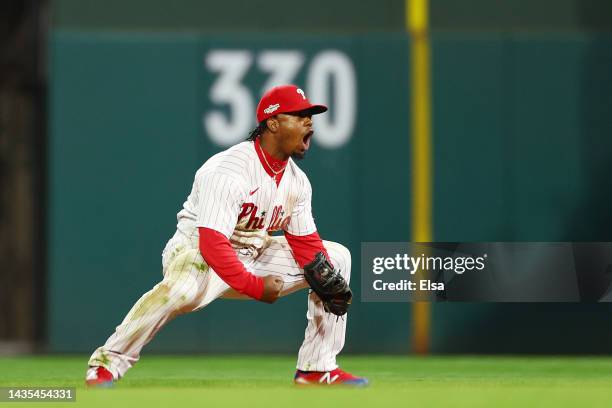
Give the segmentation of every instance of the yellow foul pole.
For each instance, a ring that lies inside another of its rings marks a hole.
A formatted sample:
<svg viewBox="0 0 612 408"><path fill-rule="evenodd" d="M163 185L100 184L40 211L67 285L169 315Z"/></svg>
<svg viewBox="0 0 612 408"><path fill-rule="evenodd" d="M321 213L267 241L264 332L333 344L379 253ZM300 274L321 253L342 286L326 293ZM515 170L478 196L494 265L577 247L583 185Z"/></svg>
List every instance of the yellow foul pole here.
<svg viewBox="0 0 612 408"><path fill-rule="evenodd" d="M430 89L430 47L428 33L428 0L406 0L406 28L411 38L411 74L410 79L411 101L411 135L412 157L412 241L419 242L433 242L432 223L432 194L431 190L432 178L431 98ZM412 350L418 354L425 354L429 351L430 337L430 323L431 315L429 302L414 302L412 310Z"/></svg>

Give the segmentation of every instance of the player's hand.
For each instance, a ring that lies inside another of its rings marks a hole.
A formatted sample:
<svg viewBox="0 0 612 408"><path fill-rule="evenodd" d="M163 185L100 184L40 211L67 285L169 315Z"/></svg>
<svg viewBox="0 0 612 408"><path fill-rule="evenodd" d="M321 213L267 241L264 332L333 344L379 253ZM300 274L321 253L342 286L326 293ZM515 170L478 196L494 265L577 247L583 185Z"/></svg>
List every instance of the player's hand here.
<svg viewBox="0 0 612 408"><path fill-rule="evenodd" d="M263 294L260 300L267 303L274 303L280 296L283 285L282 279L277 276L273 275L269 275L262 277L264 286Z"/></svg>

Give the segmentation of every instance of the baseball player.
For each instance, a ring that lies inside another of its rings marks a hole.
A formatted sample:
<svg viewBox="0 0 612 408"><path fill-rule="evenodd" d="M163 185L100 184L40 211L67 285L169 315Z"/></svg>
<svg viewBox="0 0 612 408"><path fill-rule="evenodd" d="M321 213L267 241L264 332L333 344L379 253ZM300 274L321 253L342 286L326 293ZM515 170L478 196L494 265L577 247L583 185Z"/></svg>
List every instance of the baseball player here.
<svg viewBox="0 0 612 408"><path fill-rule="evenodd" d="M311 286L313 291L308 295L307 326L303 343L299 351L294 382L298 384L346 384L360 386L367 385L367 379L351 375L337 367L336 357L345 343L346 317L337 317L345 313L351 298L349 284L352 257L346 247L334 242L322 241L317 232L311 210L311 185L305 173L297 167L293 159L303 159L312 141L312 115L327 112L327 106L311 104L302 90L293 84L271 88L259 101L256 116L259 124L247 140L211 157L196 173L191 192L178 215L177 231L167 244L162 254L163 280L139 299L104 345L95 350L88 363L86 381L88 385L108 386L122 377L139 359L141 350L168 321L181 314L201 309L217 298L251 298L272 304L280 297ZM338 286L343 295L330 301L318 286L329 287ZM338 280L332 285L317 285L316 279L324 279L330 276ZM282 231L284 236L270 236L272 231Z"/></svg>

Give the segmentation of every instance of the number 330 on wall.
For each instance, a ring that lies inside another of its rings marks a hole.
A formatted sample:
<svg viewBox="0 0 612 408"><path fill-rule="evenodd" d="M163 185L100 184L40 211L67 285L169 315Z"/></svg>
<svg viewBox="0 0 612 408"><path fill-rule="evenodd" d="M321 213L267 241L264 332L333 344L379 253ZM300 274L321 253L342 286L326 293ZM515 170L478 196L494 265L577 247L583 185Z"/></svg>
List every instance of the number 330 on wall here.
<svg viewBox="0 0 612 408"><path fill-rule="evenodd" d="M246 50L212 50L204 56L204 66L210 72L216 75L210 90L209 97L212 104L226 109L212 109L203 115L204 131L214 143L220 146L229 146L246 139L250 130L255 127L254 111L260 95L272 86L293 82L301 68L305 65L305 55L299 50L269 50L256 53ZM331 108L328 114L318 116L314 124L316 130L314 141L326 148L338 148L347 143L351 136L355 125L357 105L357 96L355 72L352 61L346 54L337 50L324 50L314 55L309 62L306 73L305 91L309 99L315 103L327 104ZM268 75L267 80L256 95L241 82L254 63L259 71Z"/></svg>

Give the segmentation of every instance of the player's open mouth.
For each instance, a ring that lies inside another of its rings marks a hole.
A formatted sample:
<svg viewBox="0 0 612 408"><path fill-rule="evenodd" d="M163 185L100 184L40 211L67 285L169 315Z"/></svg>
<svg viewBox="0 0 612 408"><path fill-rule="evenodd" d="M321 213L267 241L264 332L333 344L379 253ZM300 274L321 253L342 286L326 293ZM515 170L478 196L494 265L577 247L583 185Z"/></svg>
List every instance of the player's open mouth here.
<svg viewBox="0 0 612 408"><path fill-rule="evenodd" d="M310 131L306 133L306 134L303 138L303 142L304 148L306 151L309 147L311 138L314 132L311 129Z"/></svg>

